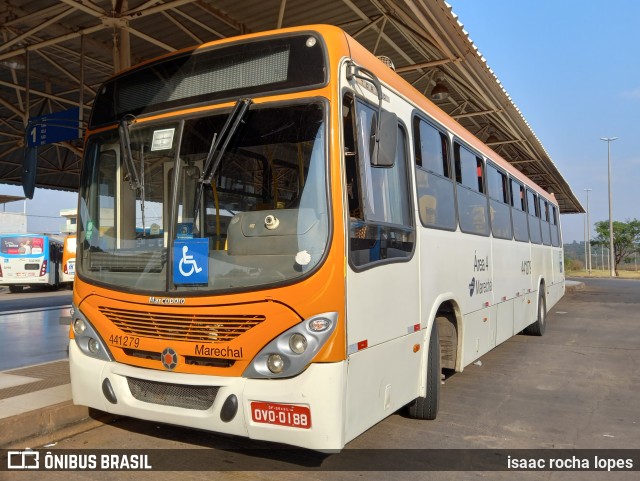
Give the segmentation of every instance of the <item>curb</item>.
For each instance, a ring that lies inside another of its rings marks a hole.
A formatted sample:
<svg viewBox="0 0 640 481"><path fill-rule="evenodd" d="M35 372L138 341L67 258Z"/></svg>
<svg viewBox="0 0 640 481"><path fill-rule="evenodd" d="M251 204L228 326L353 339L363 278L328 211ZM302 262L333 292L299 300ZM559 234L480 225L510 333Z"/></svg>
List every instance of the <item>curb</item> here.
<svg viewBox="0 0 640 481"><path fill-rule="evenodd" d="M71 400L8 418L0 422L0 449L44 446L52 441L54 435L56 441L114 422L120 417L82 406L75 405Z"/></svg>
<svg viewBox="0 0 640 481"><path fill-rule="evenodd" d="M24 440L38 436L48 435L65 427L90 419L90 413L87 407L74 405L71 400L56 404L32 411L27 412L0 420L0 446L3 447Z"/></svg>

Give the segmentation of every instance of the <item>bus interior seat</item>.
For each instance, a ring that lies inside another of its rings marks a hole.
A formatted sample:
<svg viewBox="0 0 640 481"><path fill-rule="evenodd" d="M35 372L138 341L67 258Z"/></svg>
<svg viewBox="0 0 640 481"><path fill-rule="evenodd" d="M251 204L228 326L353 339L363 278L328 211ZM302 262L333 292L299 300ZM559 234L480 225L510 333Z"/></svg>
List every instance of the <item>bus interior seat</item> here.
<svg viewBox="0 0 640 481"><path fill-rule="evenodd" d="M435 196L431 195L422 195L419 200L419 205L420 215L424 222L428 224L435 224L436 220L436 214L437 200Z"/></svg>

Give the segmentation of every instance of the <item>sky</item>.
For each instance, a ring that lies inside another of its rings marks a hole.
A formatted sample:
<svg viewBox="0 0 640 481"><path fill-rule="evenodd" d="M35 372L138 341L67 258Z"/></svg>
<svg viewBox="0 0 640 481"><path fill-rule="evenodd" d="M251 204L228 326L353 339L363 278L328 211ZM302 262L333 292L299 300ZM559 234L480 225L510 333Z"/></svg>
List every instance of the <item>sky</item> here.
<svg viewBox="0 0 640 481"><path fill-rule="evenodd" d="M31 200L13 202L4 205L0 205L0 212L17 212L21 213L26 210L27 218L27 230L31 233L41 233L56 234L60 232L62 226L66 224L66 220L60 216L61 209L72 209L77 208L77 202L78 196L77 192L66 192L48 189L36 188L33 199ZM0 184L0 195L6 195L25 196L21 186L17 186L4 184Z"/></svg>
<svg viewBox="0 0 640 481"><path fill-rule="evenodd" d="M640 144L637 140L640 134L640 1L632 0L448 0L454 12L483 56L585 208L587 203L585 189L589 188L589 205L591 225L608 219L607 143L600 137L619 137L611 146L613 220L623 221L640 217ZM59 215L60 210L76 207L76 194L36 188L34 199L26 203L30 232L58 231L63 222ZM581 214L561 215L564 242L585 240L585 215ZM0 194L22 195L21 187L0 185ZM23 202L5 207L7 211L23 211Z"/></svg>
<svg viewBox="0 0 640 481"><path fill-rule="evenodd" d="M611 145L611 183L613 220L622 221L640 217L640 70L640 2L633 0L448 0L459 20L556 165L585 209L587 205L585 189L589 189L589 206L591 226L598 221L608 221L609 213L607 143L599 139L605 137L619 137ZM568 214L561 216L564 242L581 241L585 238L585 214ZM593 226L590 237L595 237Z"/></svg>

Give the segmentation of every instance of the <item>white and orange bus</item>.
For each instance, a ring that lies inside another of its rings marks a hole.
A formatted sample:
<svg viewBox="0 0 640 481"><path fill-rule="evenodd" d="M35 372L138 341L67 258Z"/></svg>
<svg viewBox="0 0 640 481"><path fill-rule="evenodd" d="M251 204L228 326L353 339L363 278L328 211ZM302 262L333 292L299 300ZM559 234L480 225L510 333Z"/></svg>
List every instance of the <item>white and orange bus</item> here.
<svg viewBox="0 0 640 481"><path fill-rule="evenodd" d="M73 402L116 414L322 450L335 450L402 407L414 418L431 419L437 415L442 369L459 371L518 332L543 335L547 312L565 292L558 204L554 198L487 147L336 26L306 26L225 39L165 56L127 70L106 82L98 91L89 124L80 189L77 258L70 354Z"/></svg>
<svg viewBox="0 0 640 481"><path fill-rule="evenodd" d="M76 243L77 245L76 234L65 236L63 243L62 258L62 269L61 282L67 284L73 283L75 276Z"/></svg>

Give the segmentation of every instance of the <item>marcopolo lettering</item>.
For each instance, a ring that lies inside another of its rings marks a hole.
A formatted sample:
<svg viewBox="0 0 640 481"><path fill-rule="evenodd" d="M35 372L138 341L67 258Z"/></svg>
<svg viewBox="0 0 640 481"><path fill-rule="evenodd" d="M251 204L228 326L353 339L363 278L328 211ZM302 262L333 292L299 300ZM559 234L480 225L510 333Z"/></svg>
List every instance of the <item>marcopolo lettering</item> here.
<svg viewBox="0 0 640 481"><path fill-rule="evenodd" d="M156 297L152 296L148 298L150 304L165 305L181 305L185 304L186 300L185 298L163 297Z"/></svg>

